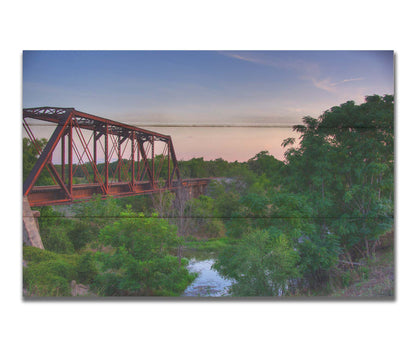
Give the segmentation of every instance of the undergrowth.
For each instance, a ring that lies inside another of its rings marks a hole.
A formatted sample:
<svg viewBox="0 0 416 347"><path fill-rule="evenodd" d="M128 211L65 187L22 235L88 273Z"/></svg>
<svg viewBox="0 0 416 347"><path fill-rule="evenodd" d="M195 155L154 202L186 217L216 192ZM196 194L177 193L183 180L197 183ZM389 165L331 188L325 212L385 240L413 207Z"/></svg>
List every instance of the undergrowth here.
<svg viewBox="0 0 416 347"><path fill-rule="evenodd" d="M25 246L23 249L23 259L28 263L23 269L23 285L27 296L45 296L49 297L64 296L71 296L71 281L81 282L89 285L97 273L92 253L88 252L81 254L60 254L30 246Z"/></svg>

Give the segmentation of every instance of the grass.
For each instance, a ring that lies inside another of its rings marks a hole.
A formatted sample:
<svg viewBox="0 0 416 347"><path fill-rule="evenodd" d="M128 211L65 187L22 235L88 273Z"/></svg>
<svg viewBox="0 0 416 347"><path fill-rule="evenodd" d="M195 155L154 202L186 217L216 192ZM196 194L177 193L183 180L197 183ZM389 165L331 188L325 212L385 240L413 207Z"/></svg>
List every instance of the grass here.
<svg viewBox="0 0 416 347"><path fill-rule="evenodd" d="M359 267L352 271L344 272L344 277L347 278L343 287L335 289L332 294L329 295L332 297L342 297L369 298L394 297L395 278L394 273L394 247L392 246L385 249L379 250L374 257L368 260L363 266Z"/></svg>
<svg viewBox="0 0 416 347"><path fill-rule="evenodd" d="M230 240L226 238L212 239L201 239L189 238L185 243L184 257L189 258L195 258L200 260L214 258L230 243Z"/></svg>
<svg viewBox="0 0 416 347"><path fill-rule="evenodd" d="M81 254L60 254L30 246L23 246L23 257L26 265L23 269L23 274L24 296L44 297L63 296L71 296L71 283L74 279L77 282L90 283L96 274L96 269L92 254L88 252Z"/></svg>
<svg viewBox="0 0 416 347"><path fill-rule="evenodd" d="M221 238L219 239L210 239L194 240L186 241L185 245L187 249L191 249L197 251L205 251L216 252L221 250L230 242L225 238Z"/></svg>

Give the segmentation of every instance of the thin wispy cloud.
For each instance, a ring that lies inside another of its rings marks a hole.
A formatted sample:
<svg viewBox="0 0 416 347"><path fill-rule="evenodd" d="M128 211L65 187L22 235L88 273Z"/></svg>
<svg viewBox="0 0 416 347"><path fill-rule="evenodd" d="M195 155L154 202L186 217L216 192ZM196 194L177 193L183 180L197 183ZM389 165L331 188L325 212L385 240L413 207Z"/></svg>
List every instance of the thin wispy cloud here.
<svg viewBox="0 0 416 347"><path fill-rule="evenodd" d="M220 52L220 54L233 58L241 60L259 64L266 64L260 59L256 58L245 55L235 53L227 52Z"/></svg>
<svg viewBox="0 0 416 347"><path fill-rule="evenodd" d="M312 85L317 88L334 94L337 91L335 87L345 83L359 81L364 79L363 77L346 79L339 81L333 83L330 77L321 78L322 70L318 63L310 62L300 59L291 60L278 58L274 56L267 55L260 52L219 52L219 53L228 57L249 62L256 64L273 67L273 68L290 70L294 71L298 74L298 78L312 82Z"/></svg>
<svg viewBox="0 0 416 347"><path fill-rule="evenodd" d="M332 83L332 86L334 86L345 83L349 82L360 81L365 79L361 77L360 78L356 78L346 79L343 80L338 82Z"/></svg>
<svg viewBox="0 0 416 347"><path fill-rule="evenodd" d="M315 74L319 72L319 68L318 64L300 59L293 59L289 60L280 58L259 52L226 52L219 52L219 54L232 58L249 62L260 65L268 66L280 69L286 69L293 70L301 74Z"/></svg>
<svg viewBox="0 0 416 347"><path fill-rule="evenodd" d="M360 81L364 79L365 78L356 78L346 79L336 82L331 82L331 78L327 78L322 80L317 80L316 78L310 77L310 79L315 87L329 92L334 93L337 91L336 86L347 83L351 82Z"/></svg>
<svg viewBox="0 0 416 347"><path fill-rule="evenodd" d="M310 78L305 78L310 80L316 88L324 90L329 92L333 92L336 90L330 81L330 79L318 80L312 77L308 77Z"/></svg>

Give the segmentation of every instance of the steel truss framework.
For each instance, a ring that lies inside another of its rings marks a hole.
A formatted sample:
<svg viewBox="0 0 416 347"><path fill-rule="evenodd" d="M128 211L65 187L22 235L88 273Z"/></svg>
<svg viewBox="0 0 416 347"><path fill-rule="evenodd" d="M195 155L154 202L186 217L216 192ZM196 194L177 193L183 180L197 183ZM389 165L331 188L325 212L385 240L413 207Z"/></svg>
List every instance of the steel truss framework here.
<svg viewBox="0 0 416 347"><path fill-rule="evenodd" d="M157 191L175 189L181 186L198 185L207 185L204 179L188 180L182 181L172 140L170 136L161 134L92 115L78 111L73 108L40 107L23 109L23 126L29 138L39 152L39 157L23 185L23 195L27 196L31 206L35 206L70 203L89 199L95 194L100 194L104 197L111 196L117 197L153 193ZM35 119L57 125L43 151L39 147L27 119ZM37 180L46 167L56 185L49 186L34 186ZM53 154L60 145L60 168L55 167L52 161ZM74 184L74 177L82 171L83 179L87 181L80 184ZM104 158L103 163L98 164L99 154ZM110 166L114 162L118 163L112 171ZM155 153L157 147L160 153Z"/></svg>

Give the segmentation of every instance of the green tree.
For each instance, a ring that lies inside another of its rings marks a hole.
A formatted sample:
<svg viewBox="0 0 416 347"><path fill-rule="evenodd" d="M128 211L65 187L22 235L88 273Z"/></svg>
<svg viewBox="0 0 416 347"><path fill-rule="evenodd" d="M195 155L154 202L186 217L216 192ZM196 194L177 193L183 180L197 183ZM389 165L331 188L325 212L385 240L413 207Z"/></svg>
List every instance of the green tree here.
<svg viewBox="0 0 416 347"><path fill-rule="evenodd" d="M94 235L98 235L98 233L101 228L119 218L122 208L113 197L108 197L104 199L99 195L94 195L91 200L79 204L74 206L75 213L75 217L79 219L83 223L87 225L89 229Z"/></svg>
<svg viewBox="0 0 416 347"><path fill-rule="evenodd" d="M97 256L101 265L101 274L97 276L95 283L97 290L105 295L160 295L164 296L179 295L194 278L186 269L186 262L179 263L176 257L169 254L178 246L179 239L176 234L176 227L170 224L165 220L159 218L155 215L151 218L147 218L141 213L137 214L130 211L120 213L120 218L112 224L107 225L99 231L99 239L102 245L110 250L98 252Z"/></svg>
<svg viewBox="0 0 416 347"><path fill-rule="evenodd" d="M248 287L258 288L256 284L263 282L262 288L267 288L261 268L263 267L261 245L268 244L269 239L284 238L288 248L296 251L297 285L303 284L307 287L318 287L323 285L340 259L351 261L355 258L368 257L372 254L379 238L393 226L394 194L394 98L388 95L383 97L375 96L367 97L365 104L359 105L348 102L325 112L320 118L304 117L303 124L293 127L300 135L299 146L293 147L295 140L291 138L285 140L282 146L289 147L285 154L285 164L278 168L280 179L279 186L269 180L272 176L267 169L268 161L274 161L265 151L260 153L249 162L255 175L245 180L246 187L242 191L237 205L227 226L228 235L242 238L234 248L230 248L219 257L216 267L226 275L236 280L235 293L246 293L252 295L260 290L249 291ZM249 282L252 277L260 281ZM270 289L265 289L264 293L270 293ZM266 168L261 170L263 163Z"/></svg>
<svg viewBox="0 0 416 347"><path fill-rule="evenodd" d="M394 188L393 174L394 170L394 98L390 95L383 96L367 96L365 104L357 105L352 101L330 109L317 119L305 117L302 125L295 126L294 130L300 133L300 144L298 148L291 148L286 152L285 187L290 191L305 194L314 206L313 216L319 228L338 235L346 256L350 259L356 256L370 256L379 237L392 227ZM293 139L287 139L283 145L293 144Z"/></svg>
<svg viewBox="0 0 416 347"><path fill-rule="evenodd" d="M275 186L280 182L280 171L284 165L284 163L276 159L274 156L270 155L268 151L261 151L252 158L248 160L248 165L249 169L253 171L260 176L264 174Z"/></svg>
<svg viewBox="0 0 416 347"><path fill-rule="evenodd" d="M208 188L208 195L214 199L215 209L218 213L218 217L227 218L231 217L238 209L240 195L236 186L236 181L233 179L229 179L229 182L225 181L211 181Z"/></svg>
<svg viewBox="0 0 416 347"><path fill-rule="evenodd" d="M212 237L216 237L223 236L225 232L225 227L221 219L218 217L220 213L216 208L214 199L204 195L202 195L197 198L189 200L187 205L190 211L191 221L191 229L195 230L194 234L207 238Z"/></svg>
<svg viewBox="0 0 416 347"><path fill-rule="evenodd" d="M158 216L165 218L167 218L171 217L173 213L172 208L173 210L173 205L175 198L175 193L174 193L170 191L161 191L153 193L151 199L154 211L158 214Z"/></svg>
<svg viewBox="0 0 416 347"><path fill-rule="evenodd" d="M283 234L275 238L266 231L257 230L244 236L242 240L237 245L229 246L220 254L214 266L220 274L235 281L230 290L234 296L273 296L284 295L290 292L299 273L296 266L299 260L298 255Z"/></svg>

